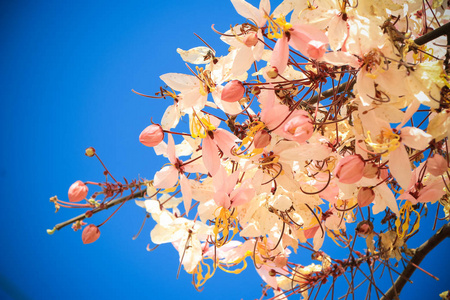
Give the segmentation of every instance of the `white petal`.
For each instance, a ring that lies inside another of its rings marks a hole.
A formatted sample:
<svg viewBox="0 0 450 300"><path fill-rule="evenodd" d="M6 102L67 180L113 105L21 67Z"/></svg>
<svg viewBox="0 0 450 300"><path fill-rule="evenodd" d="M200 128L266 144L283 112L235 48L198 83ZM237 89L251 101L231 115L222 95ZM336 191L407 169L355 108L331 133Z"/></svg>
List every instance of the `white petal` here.
<svg viewBox="0 0 450 300"><path fill-rule="evenodd" d="M192 89L192 88L200 85L199 81L195 76L177 73L168 73L163 75L162 76L161 74L160 79L164 81L167 85L175 90L180 91Z"/></svg>
<svg viewBox="0 0 450 300"><path fill-rule="evenodd" d="M419 150L424 150L427 146L428 148L429 142L433 139L430 134L426 133L422 130L414 127L405 127L401 129L401 135L400 135L403 143L409 147Z"/></svg>
<svg viewBox="0 0 450 300"><path fill-rule="evenodd" d="M204 64L209 63L210 59L210 58L205 60L205 58L212 54L212 50L210 48L206 47L196 47L189 50L183 50L179 48L177 49L177 53L179 53L182 59L186 62L194 64Z"/></svg>

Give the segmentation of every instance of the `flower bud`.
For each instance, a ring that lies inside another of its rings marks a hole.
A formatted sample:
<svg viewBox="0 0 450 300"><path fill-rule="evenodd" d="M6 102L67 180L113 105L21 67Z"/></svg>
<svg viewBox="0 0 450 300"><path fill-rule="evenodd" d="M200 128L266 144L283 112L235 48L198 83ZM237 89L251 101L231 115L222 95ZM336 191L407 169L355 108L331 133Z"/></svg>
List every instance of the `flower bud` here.
<svg viewBox="0 0 450 300"><path fill-rule="evenodd" d="M153 147L159 144L164 138L164 134L163 130L161 126L157 124L152 124L146 128L142 131L139 137L139 141L144 145L149 147Z"/></svg>
<svg viewBox="0 0 450 300"><path fill-rule="evenodd" d="M245 91L245 88L240 80L232 80L226 84L223 90L221 98L223 101L230 102L236 102L242 99L243 96Z"/></svg>
<svg viewBox="0 0 450 300"><path fill-rule="evenodd" d="M256 85L252 87L251 92L253 95L259 95L261 92L261 90L259 86Z"/></svg>
<svg viewBox="0 0 450 300"><path fill-rule="evenodd" d="M284 256L277 255L274 260L275 265L280 268L282 268L286 266L288 261L288 258Z"/></svg>
<svg viewBox="0 0 450 300"><path fill-rule="evenodd" d="M325 54L326 50L326 44L322 42L311 40L307 45L307 52L310 58L315 59L320 59Z"/></svg>
<svg viewBox="0 0 450 300"><path fill-rule="evenodd" d="M271 135L265 130L259 130L255 135L253 141L255 148L263 148L270 144L271 139Z"/></svg>
<svg viewBox="0 0 450 300"><path fill-rule="evenodd" d="M90 224L86 227L85 227L82 233L82 240L84 244L89 244L95 242L100 236L100 231L98 227L92 224Z"/></svg>
<svg viewBox="0 0 450 300"><path fill-rule="evenodd" d="M266 71L267 76L272 79L274 79L278 76L279 72L278 74L278 69L274 66L270 68Z"/></svg>
<svg viewBox="0 0 450 300"><path fill-rule="evenodd" d="M371 202L372 203L375 198L375 194L372 188L366 187L362 187L359 191L357 197L357 201L359 206L362 207L368 206Z"/></svg>
<svg viewBox="0 0 450 300"><path fill-rule="evenodd" d="M85 155L89 157L93 157L95 154L95 149L92 147L90 147L85 150Z"/></svg>
<svg viewBox="0 0 450 300"><path fill-rule="evenodd" d="M362 221L357 225L356 230L357 234L360 235L366 235L372 233L373 231L374 226L373 225L370 221L364 220L366 221Z"/></svg>
<svg viewBox="0 0 450 300"><path fill-rule="evenodd" d="M81 201L86 198L86 197L88 193L88 188L82 181L78 180L70 186L68 193L68 197L70 202L77 202Z"/></svg>
<svg viewBox="0 0 450 300"><path fill-rule="evenodd" d="M251 47L256 45L258 41L257 33L255 32L250 32L250 33L246 35L243 41L244 43L247 47Z"/></svg>
<svg viewBox="0 0 450 300"><path fill-rule="evenodd" d="M378 172L378 168L375 164L371 163L367 164L366 164L363 172L363 176L367 178L375 178L377 176Z"/></svg>
<svg viewBox="0 0 450 300"><path fill-rule="evenodd" d="M365 164L363 160L360 155L351 155L341 159L338 163L335 169L335 175L339 180L339 182L348 184L352 184L358 182L363 176Z"/></svg>
<svg viewBox="0 0 450 300"><path fill-rule="evenodd" d="M448 169L447 160L442 156L438 154L435 154L435 155L427 160L427 169L430 174L434 176L439 176L445 173Z"/></svg>
<svg viewBox="0 0 450 300"><path fill-rule="evenodd" d="M283 130L286 136L285 137L295 141L299 143L304 143L312 136L314 128L309 117L305 115L297 115L292 118L283 126Z"/></svg>

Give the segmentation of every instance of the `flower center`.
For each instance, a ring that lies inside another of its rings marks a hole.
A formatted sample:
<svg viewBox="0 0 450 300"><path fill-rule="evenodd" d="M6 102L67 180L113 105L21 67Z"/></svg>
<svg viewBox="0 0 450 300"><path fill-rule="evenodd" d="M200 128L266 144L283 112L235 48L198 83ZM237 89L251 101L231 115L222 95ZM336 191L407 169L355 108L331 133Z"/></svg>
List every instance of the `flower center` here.
<svg viewBox="0 0 450 300"><path fill-rule="evenodd" d="M268 21L268 33L267 35L269 39L273 39L275 38L279 39L283 37L283 33L287 32L288 31L292 28L292 24L288 23L283 15L282 14L279 18L275 19L274 20L272 16L265 16Z"/></svg>
<svg viewBox="0 0 450 300"><path fill-rule="evenodd" d="M380 153L384 156L387 156L391 152L397 149L400 145L400 135L395 133L389 129L383 128L380 133L373 140L369 130L368 132L368 136L365 142L373 148L375 152Z"/></svg>
<svg viewBox="0 0 450 300"><path fill-rule="evenodd" d="M202 83L200 86L200 94L204 96L205 96L210 93L215 91L215 87L216 85L214 81L213 81L211 77L211 73L209 70L205 70L201 67L196 67L197 75L201 81Z"/></svg>

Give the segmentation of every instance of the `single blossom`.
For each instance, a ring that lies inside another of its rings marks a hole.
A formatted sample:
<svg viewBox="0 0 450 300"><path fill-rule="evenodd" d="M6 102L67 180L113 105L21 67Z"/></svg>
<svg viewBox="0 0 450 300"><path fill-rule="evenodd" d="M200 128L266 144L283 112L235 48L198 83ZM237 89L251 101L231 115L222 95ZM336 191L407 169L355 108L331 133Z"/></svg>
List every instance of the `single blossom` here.
<svg viewBox="0 0 450 300"><path fill-rule="evenodd" d="M204 167L195 162L189 163L185 163L178 158L175 153L175 145L174 140L171 134L168 134L168 143L167 148L168 158L170 162L170 165L164 167L159 171L155 173L153 184L155 188L162 189L167 189L172 187L176 185L179 179L185 208L186 214L187 215L189 211L191 206L192 196L192 192L190 184L188 179L185 174L185 172L192 173L197 173L195 172L203 173L205 172Z"/></svg>

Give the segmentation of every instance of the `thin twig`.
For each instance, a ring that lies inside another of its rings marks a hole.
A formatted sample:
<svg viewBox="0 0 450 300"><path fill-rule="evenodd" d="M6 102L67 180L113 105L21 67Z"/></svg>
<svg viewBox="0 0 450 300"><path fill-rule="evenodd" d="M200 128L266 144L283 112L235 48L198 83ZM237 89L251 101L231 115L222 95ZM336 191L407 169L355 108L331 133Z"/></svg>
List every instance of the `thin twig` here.
<svg viewBox="0 0 450 300"><path fill-rule="evenodd" d="M445 224L428 240L416 249L415 253L410 262L403 271L401 276L399 276L392 287L386 292L385 296L380 299L383 300L388 300L395 299L395 292L399 295L401 291L405 285L407 281L405 278L410 278L416 269L416 267L412 264L419 265L429 252L433 249L446 238L450 237L450 224Z"/></svg>
<svg viewBox="0 0 450 300"><path fill-rule="evenodd" d="M117 205L132 199L139 198L144 196L146 192L146 188L143 188L137 191L136 191L130 195L116 199L112 201L105 203L103 207L99 207L92 210L92 215L105 210L109 208ZM82 214L78 216L61 223L58 224L54 226L53 231L62 229L63 228L77 221L85 220L83 219L87 218L86 214Z"/></svg>

